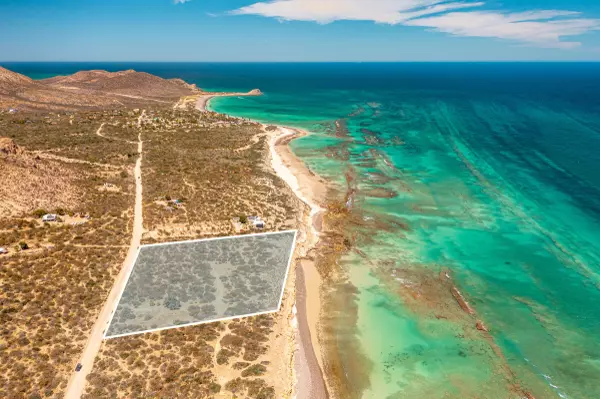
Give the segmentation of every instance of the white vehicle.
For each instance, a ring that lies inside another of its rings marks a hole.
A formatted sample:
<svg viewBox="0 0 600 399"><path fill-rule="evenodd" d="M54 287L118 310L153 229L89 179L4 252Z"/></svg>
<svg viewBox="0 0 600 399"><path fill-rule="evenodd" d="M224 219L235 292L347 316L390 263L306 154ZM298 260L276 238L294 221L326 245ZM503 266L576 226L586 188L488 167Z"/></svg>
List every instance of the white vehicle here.
<svg viewBox="0 0 600 399"><path fill-rule="evenodd" d="M43 214L42 221L45 222L53 222L57 221L57 215L55 214L45 214L44 216Z"/></svg>
<svg viewBox="0 0 600 399"><path fill-rule="evenodd" d="M2 247L0 247L0 254L7 254L8 252L8 250L6 248Z"/></svg>

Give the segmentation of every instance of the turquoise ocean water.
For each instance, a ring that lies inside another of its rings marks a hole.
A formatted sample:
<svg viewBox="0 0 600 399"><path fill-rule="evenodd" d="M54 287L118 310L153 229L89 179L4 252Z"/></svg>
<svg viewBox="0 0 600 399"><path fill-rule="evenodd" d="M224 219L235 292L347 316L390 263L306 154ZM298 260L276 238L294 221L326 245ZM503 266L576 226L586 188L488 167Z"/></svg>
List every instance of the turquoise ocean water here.
<svg viewBox="0 0 600 399"><path fill-rule="evenodd" d="M352 208L365 222L353 228L356 248L343 257L341 264L355 290L355 329L334 325L334 334L351 334L356 345L337 348L340 361L347 363L346 383L351 387L355 377L369 382L351 395L368 398L496 398L520 397L510 384L515 383L538 398L600 398L600 96L600 66L596 64L507 64L415 64L8 64L4 66L38 78L92 68L144 70L165 77L180 77L212 90L264 90L265 96L215 99L210 105L214 110L268 122L303 127L314 134L292 142L292 149L313 171L345 187L349 174L354 192ZM446 272L478 315L471 317L460 310L445 284ZM474 329L475 320L482 320L490 334ZM363 371L349 366L358 359L365 363ZM385 228L377 228L377 221L385 221Z"/></svg>

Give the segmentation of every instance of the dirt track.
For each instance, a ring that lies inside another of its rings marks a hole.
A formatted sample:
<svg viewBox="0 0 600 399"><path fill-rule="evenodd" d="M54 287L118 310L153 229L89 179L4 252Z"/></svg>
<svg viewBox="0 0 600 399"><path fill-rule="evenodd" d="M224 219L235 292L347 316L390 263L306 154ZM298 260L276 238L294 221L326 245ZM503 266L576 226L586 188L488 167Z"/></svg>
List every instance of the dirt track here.
<svg viewBox="0 0 600 399"><path fill-rule="evenodd" d="M120 294L123 289L130 271L133 266L136 254L140 245L143 229L142 206L142 181L141 166L143 150L143 143L141 139L141 129L138 138L138 158L135 165L134 172L134 177L136 185L133 232L131 241L127 255L122 268L96 321L93 327L81 357L73 366L73 371L77 362L83 365L79 372L74 371L70 378L67 387L65 394L65 399L77 399L81 397L84 391L86 382L86 378L93 368L93 364L102 343L104 332L108 326L112 314L116 308ZM145 109L138 119L138 128L145 114ZM97 133L98 135L102 125Z"/></svg>

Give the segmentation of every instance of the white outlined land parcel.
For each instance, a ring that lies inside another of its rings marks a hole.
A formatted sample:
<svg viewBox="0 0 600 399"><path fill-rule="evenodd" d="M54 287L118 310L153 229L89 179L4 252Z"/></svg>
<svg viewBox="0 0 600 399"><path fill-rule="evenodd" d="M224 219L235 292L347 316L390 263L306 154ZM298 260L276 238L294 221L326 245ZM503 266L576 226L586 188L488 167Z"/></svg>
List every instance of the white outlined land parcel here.
<svg viewBox="0 0 600 399"><path fill-rule="evenodd" d="M177 327L187 326L221 320L273 312L279 309L296 240L296 231L279 232L147 245L140 246L134 265L105 334L105 338L112 338Z"/></svg>

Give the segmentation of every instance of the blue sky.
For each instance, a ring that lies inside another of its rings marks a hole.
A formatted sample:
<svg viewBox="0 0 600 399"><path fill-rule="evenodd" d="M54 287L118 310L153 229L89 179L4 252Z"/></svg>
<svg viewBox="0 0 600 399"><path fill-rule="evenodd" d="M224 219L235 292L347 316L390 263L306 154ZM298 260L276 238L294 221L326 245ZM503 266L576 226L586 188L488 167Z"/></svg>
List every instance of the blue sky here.
<svg viewBox="0 0 600 399"><path fill-rule="evenodd" d="M383 61L600 60L600 0L275 0L262 2L254 0L0 0L0 61Z"/></svg>

